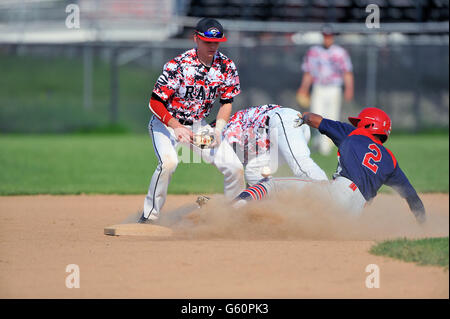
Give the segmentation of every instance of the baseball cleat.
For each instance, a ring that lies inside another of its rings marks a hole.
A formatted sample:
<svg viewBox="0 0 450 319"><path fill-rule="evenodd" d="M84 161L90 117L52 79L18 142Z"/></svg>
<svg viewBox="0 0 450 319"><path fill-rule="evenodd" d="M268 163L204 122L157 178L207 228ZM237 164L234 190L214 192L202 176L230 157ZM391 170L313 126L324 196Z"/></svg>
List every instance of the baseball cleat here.
<svg viewBox="0 0 450 319"><path fill-rule="evenodd" d="M145 219L143 212L142 215L137 222L137 223L144 224L156 224L157 222L157 221L152 219L146 218Z"/></svg>
<svg viewBox="0 0 450 319"><path fill-rule="evenodd" d="M272 172L270 168L271 167L265 166L261 169L261 176L262 174L263 178L267 178L271 176Z"/></svg>
<svg viewBox="0 0 450 319"><path fill-rule="evenodd" d="M201 195L200 197L199 195L196 201L197 205L198 203L199 208L203 207L210 199L210 197L205 196Z"/></svg>

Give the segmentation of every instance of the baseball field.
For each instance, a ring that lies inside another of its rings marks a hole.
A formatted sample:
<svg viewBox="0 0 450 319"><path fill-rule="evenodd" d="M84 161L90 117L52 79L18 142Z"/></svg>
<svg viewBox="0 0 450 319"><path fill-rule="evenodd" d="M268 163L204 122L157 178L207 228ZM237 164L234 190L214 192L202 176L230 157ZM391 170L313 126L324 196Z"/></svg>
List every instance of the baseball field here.
<svg viewBox="0 0 450 319"><path fill-rule="evenodd" d="M157 164L149 136L134 134L7 135L0 135L0 298L445 298L449 298L448 247L449 221L449 134L402 135L394 132L386 146L394 152L400 165L420 194L428 214L428 222L421 226L417 224L405 201L386 187L367 208L361 219L355 222L333 209L333 203L325 203L314 188L299 194L282 194L273 200L255 203L240 211L230 210L221 197L222 185L220 173L211 165L181 163L172 179L163 213L181 218L171 225L173 235L160 237L140 236L105 236L104 227L129 220L141 210L150 178ZM193 204L198 194L209 194L213 198L206 207L182 217L179 212ZM79 266L80 288L66 288L66 267L72 264ZM336 166L336 156L323 157L313 153L314 160L331 176ZM371 288L367 283L371 265L377 265L379 286ZM276 175L288 175L288 170L282 167Z"/></svg>

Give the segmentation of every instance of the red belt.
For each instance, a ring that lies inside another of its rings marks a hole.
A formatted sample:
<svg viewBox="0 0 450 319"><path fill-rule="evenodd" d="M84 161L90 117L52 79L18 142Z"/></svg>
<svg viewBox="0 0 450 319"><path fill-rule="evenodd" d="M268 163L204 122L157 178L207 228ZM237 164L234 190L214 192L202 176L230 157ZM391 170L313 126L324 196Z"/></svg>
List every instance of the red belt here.
<svg viewBox="0 0 450 319"><path fill-rule="evenodd" d="M352 191L355 191L359 188L352 182L349 186L350 189L352 189Z"/></svg>

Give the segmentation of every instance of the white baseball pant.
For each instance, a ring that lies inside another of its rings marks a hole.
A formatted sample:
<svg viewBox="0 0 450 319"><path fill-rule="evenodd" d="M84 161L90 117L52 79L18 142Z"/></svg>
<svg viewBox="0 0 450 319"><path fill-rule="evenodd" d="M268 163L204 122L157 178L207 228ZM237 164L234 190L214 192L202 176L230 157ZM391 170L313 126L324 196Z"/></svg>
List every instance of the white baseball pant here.
<svg viewBox="0 0 450 319"><path fill-rule="evenodd" d="M323 187L323 193L320 199L328 202L329 203L335 203L335 208L347 213L354 217L360 216L367 202L360 191L352 181L342 176L339 176L328 182L321 182L319 187ZM312 183L319 183L315 181L293 177L279 178L273 177L275 178L267 178L261 181L257 185L263 185L267 193L264 197L281 191L285 191L291 189L299 190ZM256 197L241 196L247 191L245 191L236 199L238 204L234 207L239 207L246 203L242 198L250 199L261 199L263 196L253 195Z"/></svg>
<svg viewBox="0 0 450 319"><path fill-rule="evenodd" d="M171 177L175 170L178 164L178 157L176 148L180 144L176 139L173 129L163 124L160 120L153 116L149 123L149 133L153 141L154 150L159 162L157 167L151 179L147 195L144 202L144 217L150 219L155 220L159 218L161 210L166 200L168 187ZM218 147L209 149L202 149L193 145L187 145L206 162L212 164L217 167L224 176L224 193L226 197L232 199L238 195L245 187L243 175L243 166L239 159L228 142L222 141ZM203 129L214 130L203 120L187 127L195 133Z"/></svg>
<svg viewBox="0 0 450 319"><path fill-rule="evenodd" d="M328 191L331 198L331 201L337 204L339 208L353 216L356 217L360 216L367 202L361 193L359 189L352 181L342 176L338 176L327 185Z"/></svg>
<svg viewBox="0 0 450 319"><path fill-rule="evenodd" d="M341 86L337 85L314 85L312 90L311 99L311 112L318 114L325 118L333 120L339 120L341 108L342 92ZM314 138L317 144L319 152L324 155L328 155L331 151L334 145L332 141L326 135L320 134Z"/></svg>
<svg viewBox="0 0 450 319"><path fill-rule="evenodd" d="M272 110L268 113L269 119L269 126L270 148L268 151L257 155L256 157L250 158L245 168L245 178L248 184L253 185L262 179L261 171L264 166L268 166L273 174L281 164L287 163L295 176L308 179L317 180L327 180L326 173L310 158L310 151L307 144L310 138L310 128L306 124L299 127L294 127L294 120L298 118L298 111L290 108L278 108Z"/></svg>

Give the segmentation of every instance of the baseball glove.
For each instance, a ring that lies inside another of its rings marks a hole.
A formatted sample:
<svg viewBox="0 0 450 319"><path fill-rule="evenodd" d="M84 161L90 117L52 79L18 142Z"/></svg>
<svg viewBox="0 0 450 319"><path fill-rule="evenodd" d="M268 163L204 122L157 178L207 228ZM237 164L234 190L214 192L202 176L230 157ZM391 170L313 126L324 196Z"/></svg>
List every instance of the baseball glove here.
<svg viewBox="0 0 450 319"><path fill-rule="evenodd" d="M215 140L215 136L214 133L206 131L193 135L193 143L194 145L203 149L205 148L209 148L214 141Z"/></svg>
<svg viewBox="0 0 450 319"><path fill-rule="evenodd" d="M303 114L299 113L297 114L298 118L294 119L294 126L293 124L294 128L295 128L299 127L304 124L304 120L302 115Z"/></svg>

